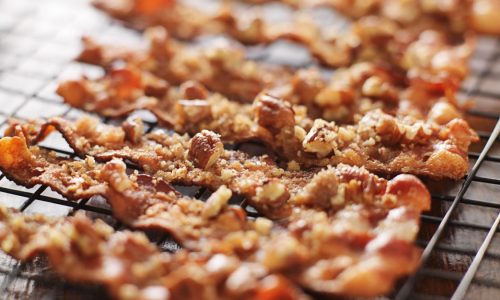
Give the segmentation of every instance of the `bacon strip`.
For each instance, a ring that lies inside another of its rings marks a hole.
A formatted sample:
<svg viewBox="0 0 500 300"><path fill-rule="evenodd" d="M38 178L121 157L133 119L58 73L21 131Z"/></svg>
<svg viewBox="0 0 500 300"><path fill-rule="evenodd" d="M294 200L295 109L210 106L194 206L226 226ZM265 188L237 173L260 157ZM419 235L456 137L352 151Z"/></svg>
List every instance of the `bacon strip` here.
<svg viewBox="0 0 500 300"><path fill-rule="evenodd" d="M172 187L164 181L158 181L147 175L127 175L125 164L119 160L112 160L104 165L97 163L90 157L83 161L57 157L52 153L37 147L28 148L22 135L0 139L0 150L4 153L22 153L13 161L4 158L0 159L0 168L5 171L6 176L18 183L29 187L39 184L46 185L68 198L75 200L99 195L105 197L113 208L113 214L118 220L135 228L146 228L157 227L171 234L187 248L192 249L204 249L233 231L249 229L244 225L245 214L240 207L232 207L224 209L226 201L231 197L231 192L223 186L216 191L212 205L206 205L201 201L182 196ZM33 170L34 174L27 174L22 170ZM199 240L202 232L206 240ZM217 202L216 196L222 199Z"/></svg>
<svg viewBox="0 0 500 300"><path fill-rule="evenodd" d="M97 80L82 79L75 81L68 81L61 84L57 91L70 106L111 118L126 116L137 110L148 110L154 114L161 125L171 128L178 132L195 134L204 129L214 131L220 134L225 141L240 141L257 139L256 125L253 121L253 108L251 104L244 104L231 101L218 94L211 94L199 83L192 81L188 81L181 85L179 89L165 89L160 96L157 92L154 97L150 95L155 86L169 86L160 79L146 80L147 74L143 73L132 67L112 69L107 75ZM138 84L133 84L123 78L134 78Z"/></svg>
<svg viewBox="0 0 500 300"><path fill-rule="evenodd" d="M356 19L368 15L380 15L404 24L410 24L420 19L427 18L435 19L445 23L450 24L450 29L456 31L465 31L471 29L483 33L500 35L500 26L495 22L500 16L500 2L493 0L476 0L472 1L466 0L442 1L436 0L416 0L412 1L402 0L330 0L244 0L244 2L255 4L262 4L276 2L282 3L294 8L298 8L318 6L326 6L331 7L341 12L342 14Z"/></svg>
<svg viewBox="0 0 500 300"><path fill-rule="evenodd" d="M102 46L89 38L83 38L84 49L79 58L80 61L109 67L114 62L122 60L139 68L143 71L150 72L174 85L179 85L189 80L197 81L208 87L212 91L221 93L230 98L250 103L256 95L266 88L287 82L291 73L283 68L266 64L260 64L254 61L245 59L245 52L243 48L223 40L209 47L195 46L186 44L172 39L163 28L150 28L144 33L150 44L148 50L134 49L124 50L125 46L115 47Z"/></svg>
<svg viewBox="0 0 500 300"><path fill-rule="evenodd" d="M258 125L256 130L249 131L259 140L263 142L289 162L289 168L335 165L342 163L366 167L370 171L387 174L409 173L439 178L461 179L468 170L467 150L470 144L478 140L477 136L464 120L456 118L445 109L433 112L434 118L445 125L439 125L435 122L424 122L410 117L402 119L396 118L377 110L369 112L355 125L338 126L334 123L318 119L309 127L302 127L300 123L296 123L295 113L290 105L283 101L263 94L256 101L254 105L256 123L250 126ZM234 191L251 198L255 195L240 186L235 186L230 172L241 173L242 168L248 171L244 178L267 178L266 173L275 172L275 166L269 169L260 169L264 174L252 175L255 171L239 166L228 173L226 165L249 165L253 159L259 161L263 158L249 158L236 151L217 151L223 146L219 137L212 138L213 145L207 148L208 153L196 153L192 149L197 146L187 138L158 132L142 137L141 125L125 123L123 128L106 126L86 118L74 124L62 119L53 119L44 126L55 125L80 156L90 155L102 160L108 160L114 156L129 159L152 173L161 172L169 182L178 180L187 184L197 184L214 188L224 184ZM204 161L214 160L214 165L204 163L194 164L186 157L191 157L196 161L197 155L204 156ZM199 133L192 139L202 144L210 138L210 134ZM283 173L294 180L303 180L298 173ZM24 131L38 133L41 129L29 128L31 124L26 124ZM176 148L176 154L170 150L160 151L156 148ZM167 172L168 168L175 168L177 172ZM217 174L215 182L212 174ZM227 175L227 180L221 179ZM255 162L258 166L263 163Z"/></svg>
<svg viewBox="0 0 500 300"><path fill-rule="evenodd" d="M82 213L77 213L74 217L58 218L49 218L42 215L25 215L0 205L0 243L3 251L22 261L27 261L39 254L45 254L53 268L64 278L79 283L91 283L103 285L115 299L185 299L189 298L206 299L252 299L256 297L286 297L286 299L305 299L304 295L282 276L246 272L242 277L250 282L246 289L231 287L227 279L240 278L243 268L256 269L254 265L242 263L235 258L221 254L215 255L192 255L182 250L174 254L160 252L154 245L150 243L145 235L128 231L117 232L100 220L92 221Z"/></svg>
<svg viewBox="0 0 500 300"><path fill-rule="evenodd" d="M83 118L77 124L63 119L54 119L44 124L27 123L20 126L14 125L6 135L26 136L31 145L52 130L53 125L61 132L80 157L92 156L98 161L109 161L116 157L129 160L135 163L148 173L164 181L189 185L201 185L215 190L224 185L236 194L246 197L250 204L266 216L276 218L288 214L290 210L283 207L290 195L298 192L314 175L310 172L286 171L281 168L267 155L252 157L238 151L224 150L221 142L217 135L207 131L203 131L191 140L187 136L171 135L158 131L142 137L142 131L135 143L129 141L130 134L126 135L126 129L101 124L95 119ZM19 141L12 142L8 144L18 144L17 147L5 147L5 153L23 153L27 156L23 161L29 161L27 149L18 149L24 144ZM16 165L6 155L4 166L6 173ZM267 191L277 186L281 194L272 193L272 198L261 191ZM33 176L25 176L21 173L19 178L11 178L24 185L23 178L37 178ZM19 164L21 170L28 169L25 165ZM41 157L32 161L44 161ZM33 155L38 152L35 148ZM49 179L48 186L52 184Z"/></svg>
<svg viewBox="0 0 500 300"><path fill-rule="evenodd" d="M300 26L283 26L288 32L292 28L293 32L289 32L278 35L272 39L289 38L305 44L320 61L331 67L345 67L357 62L372 62L389 64L395 71L404 70L411 78L422 78L426 81L443 83L455 87L460 86L468 71L468 60L474 49L475 39L472 34L451 36L445 27L424 21L406 28L401 28L397 23L384 18L369 16L355 22L350 31L330 40L322 39L318 29L294 30ZM161 77L173 82L172 74L177 81L186 72L195 71L193 76L187 79L198 80L217 92L221 92L220 89L245 88L247 92L255 92L258 85L261 87L257 92L261 91L263 86L275 83L271 78L284 79L283 71L244 60L244 52L238 47L226 43L213 50L206 50L172 40L168 34L175 36L175 30L167 27L168 33L163 29L157 27L147 29L146 34L151 41L149 52L125 50L115 47L101 47L90 39L85 39L85 50L79 58L83 61L96 64L107 65L115 59L124 59L136 62L150 61L143 64L146 68ZM245 84L235 82L227 85L228 76L237 79L242 76L247 78ZM211 83L204 82L196 77L202 77ZM214 74L214 79L205 78ZM225 72L218 72L222 68L226 68ZM220 81L227 84L221 86ZM218 90L209 85L214 85ZM303 27L308 25L299 24Z"/></svg>
<svg viewBox="0 0 500 300"><path fill-rule="evenodd" d="M43 180L65 181L64 177L72 176L79 183L85 181L86 176L96 176L107 182L109 191L104 192L116 216L137 228L161 228L172 234L185 246L201 249L203 253L222 253L244 260L240 269L252 267L261 279L268 274L281 274L307 289L335 295L376 295L387 292L396 278L414 270L418 264L418 251L411 244L418 230L419 212L429 208L430 196L424 185L412 176L401 175L388 182L357 168L342 166L336 170L328 169L317 173L289 203L295 208L287 218L273 225L264 219L246 222L244 213L235 214L236 210L222 207L216 198L210 198L206 204L200 201L178 197L173 201L174 194L164 183L126 177L123 163L112 161L102 167L94 165L92 173L61 158L59 163L51 162L51 169L58 168L63 171L49 179L42 174L30 180L28 184L47 183ZM18 170L31 167L33 161L46 162L47 154L40 156L44 151L29 151L24 143L24 154L38 155L31 160L22 156L18 161L0 160L1 169L11 178L18 178L24 174ZM20 137L6 137L1 140L1 150L18 151ZM238 282L248 282L248 277L243 281L231 277L247 276L239 272L228 277L226 285L232 284L240 296L243 288ZM80 187L60 191L72 198L79 194ZM275 195L276 191L268 188L260 192L264 195L270 193ZM60 188L60 183L51 185ZM179 270L172 270L173 275Z"/></svg>
<svg viewBox="0 0 500 300"><path fill-rule="evenodd" d="M461 31L474 30L483 33L500 35L500 26L494 20L500 17L500 2L493 0L476 0L472 1L466 0L442 1L436 0L432 1L424 0L405 1L401 0L386 0L366 1L360 0L354 1L340 0L312 0L310 5L325 5L330 6L338 10L345 15L355 18L376 14L404 24L410 24L424 18L430 18L449 24L451 30L456 31ZM303 4L310 1L300 1ZM279 2L289 2L287 0Z"/></svg>
<svg viewBox="0 0 500 300"><path fill-rule="evenodd" d="M463 119L453 117L445 121L444 125L416 120L411 117L401 119L385 114L379 110L370 111L354 126L338 126L333 122L316 119L311 129L307 131L295 124L293 109L284 102L269 96L263 96L255 102L256 117L261 133L265 142L284 157L307 166L317 166L336 165L340 163L363 166L373 172L388 174L408 173L433 177L461 179L468 170L468 160L467 151L470 144L478 140L478 136ZM436 116L441 115L444 121L448 115L446 111L436 112Z"/></svg>
<svg viewBox="0 0 500 300"><path fill-rule="evenodd" d="M322 32L321 28L311 20L303 15L297 15L290 24L269 24L260 17L258 11L254 11L243 14L238 14L229 6L225 6L215 14L211 14L191 6L187 6L177 1L161 2L155 2L151 8L146 10L142 9L142 1L133 0L120 2L105 0L94 1L95 6L104 11L113 17L123 21L137 28L142 29L152 26L161 26L167 29L174 37L182 39L190 39L205 34L213 34L226 33L240 42L251 44L268 43L283 38L299 42L308 47L312 54L318 58L324 63L331 66L348 65L353 59L355 48L359 45L355 35L349 33L343 36L332 39Z"/></svg>
<svg viewBox="0 0 500 300"><path fill-rule="evenodd" d="M170 88L168 83L147 72L143 72L130 65L124 67L112 68L103 77L93 80L86 78L64 82L60 85L57 91L68 105L108 117L118 117L125 116L136 110L145 109L151 111L162 124L179 132L194 134L203 129L215 131L228 141L240 141L256 138L255 127L252 121L254 117L251 105L232 101L218 94L210 94L202 84L195 81L184 82L178 89ZM329 83L326 83L315 69L297 71L290 81L281 86L268 89L268 93L293 103L298 122L304 125L312 124L312 119L320 117L327 120L343 123L353 123L355 119L374 109L381 108L384 112L400 117L410 116L443 124L454 117L460 117L464 108L455 101L451 89L445 97L441 91L443 87L437 88L421 82L414 82L407 86L387 70L375 64L361 63L346 69L339 70ZM441 116L440 111L446 111L449 116Z"/></svg>

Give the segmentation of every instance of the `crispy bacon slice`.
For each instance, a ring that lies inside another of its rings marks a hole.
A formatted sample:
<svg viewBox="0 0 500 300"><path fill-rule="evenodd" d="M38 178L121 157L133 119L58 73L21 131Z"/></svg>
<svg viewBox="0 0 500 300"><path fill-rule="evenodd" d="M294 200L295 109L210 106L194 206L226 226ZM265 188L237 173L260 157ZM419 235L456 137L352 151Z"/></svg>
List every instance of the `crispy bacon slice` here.
<svg viewBox="0 0 500 300"><path fill-rule="evenodd" d="M415 0L413 1L401 0L303 0L299 1L295 0L243 0L246 2L257 4L261 4L273 2L279 2L297 8L316 6L329 6L338 10L343 14L356 19L368 15L377 14L404 24L408 24L423 18L434 18L446 23L450 24L450 29L456 31L474 30L483 33L500 35L500 27L496 21L500 16L500 3L495 0L475 0L471 1L467 0L442 1L438 0Z"/></svg>
<svg viewBox="0 0 500 300"><path fill-rule="evenodd" d="M217 12L212 14L194 7L183 4L178 1L172 1L167 4L158 3L154 10L146 12L139 7L142 1L133 0L121 1L98 0L94 1L94 5L114 17L140 29L152 26L161 26L167 29L174 37L182 39L190 39L205 34L213 34L226 33L237 40L247 44L269 43L278 39L284 38L299 42L308 47L313 54L326 64L332 66L345 65L352 61L358 42L354 34L347 34L343 36L332 38L327 36L320 27L309 18L299 13L290 24L270 24L263 20L257 10L238 15L230 6L225 5Z"/></svg>
<svg viewBox="0 0 500 300"><path fill-rule="evenodd" d="M233 257L220 254L214 255L192 254L182 250L174 254L160 252L143 234L128 231L116 232L109 226L100 220L92 221L81 212L72 217L60 218L49 218L42 215L25 215L0 205L0 243L3 251L22 261L27 261L39 254L45 254L54 270L64 278L79 283L92 283L104 286L115 299L185 299L189 298L206 299L252 299L256 297L284 297L288 299L305 299L304 295L282 275L271 275L261 272L239 274L243 269L260 270L255 264L242 263ZM226 279L242 279L247 280L252 280L246 289L230 286Z"/></svg>
<svg viewBox="0 0 500 300"><path fill-rule="evenodd" d="M215 131L228 141L240 141L253 139L256 135L251 104L237 103L218 94L212 94L201 84L195 81L184 82L179 88L168 88L169 84L147 72L143 72L131 65L110 69L103 77L93 80L85 78L63 82L56 90L68 105L108 117L118 117L125 116L136 110L145 109L151 111L162 124L179 132L194 134L203 129ZM455 117L459 117L464 107L456 102L453 90L443 91L416 81L407 86L402 79L378 65L369 63L360 63L346 69L338 70L329 83L325 82L315 69L301 70L290 76L291 80L273 88L268 89L268 93L293 103L297 121L305 126L317 117L341 123L353 123L355 119L374 109L381 108L384 112L400 117L411 115L416 118L426 120L435 118L430 113L438 103L445 102L437 107L445 108Z"/></svg>
<svg viewBox="0 0 500 300"><path fill-rule="evenodd" d="M435 118L445 125L430 122L426 122L410 117L399 119L386 114L379 110L369 111L357 124L350 126L338 126L333 122L316 119L311 129L307 131L295 124L293 109L283 101L264 95L255 102L256 117L262 133L263 140L278 153L290 160L309 166L317 166L336 165L340 163L363 166L373 172L388 174L408 173L440 178L461 179L468 170L468 158L467 153L470 143L477 141L478 137L465 121L454 116L438 106L433 112ZM446 107L448 104L440 103Z"/></svg>
<svg viewBox="0 0 500 300"><path fill-rule="evenodd" d="M2 211L0 235L3 250L21 260L26 260L38 253L46 254L58 273L74 282L91 282L105 285L116 298L124 298L162 291L161 296L167 292L175 299L191 296L199 298L238 299L276 293L295 299L300 293L284 278L289 278L305 288L334 295L351 295L372 296L387 292L391 287L395 278L413 271L418 263L419 251L406 240L416 232L418 215L403 208L391 210L387 216L380 219L384 212L367 210L360 206L352 206L342 210L332 217L321 211L302 211L289 218L287 230L272 231L256 240L254 246L250 235L245 235L241 241L238 232L226 239L225 243L243 242L247 254L254 252L242 261L235 255L178 252L172 255L160 253L141 235L128 232L112 233L112 229L100 222L93 224L81 215L56 221L38 215L28 216ZM267 290L265 282L268 277L283 279L273 289ZM125 294L132 289L133 295Z"/></svg>
<svg viewBox="0 0 500 300"><path fill-rule="evenodd" d="M249 31L255 38L254 43L264 43L283 38L287 38L298 42L308 47L312 54L325 64L331 67L347 66L360 61L383 62L388 63L394 67L407 71L414 76L433 82L442 82L459 86L467 73L468 60L474 48L475 40L472 34L462 35L463 34L451 35L448 26L430 20L424 20L408 26L402 26L397 22L383 17L371 16L364 17L354 22L351 29L345 33L338 33L333 38L324 36L323 32L329 30L323 30L303 16L293 24L267 24L258 16L251 22L242 21L232 16L230 11L226 11L224 17L215 17L213 22L217 24L213 27L209 25L201 27L198 33L212 33L211 29L217 28L217 32L228 33L243 42L250 41L238 33L238 21L247 24L260 24L254 29ZM163 63L168 60L176 47L166 46L163 42L150 47L156 49L154 53L155 59ZM112 58L115 46L97 56L98 51L95 43L89 41L87 49L82 56L83 59L100 57L106 59ZM165 13L160 13L165 19L172 18L171 14L176 15L175 7L183 7L183 4L177 3L164 9ZM180 27L166 25L161 22L151 22L150 25L163 25L175 38ZM166 39L166 34L158 34L159 28L154 29L156 42ZM105 10L106 3L114 1L100 1ZM87 59L87 61L97 63L100 59ZM183 23L192 25L188 18ZM123 49L117 52L123 54ZM143 60L146 55L140 55ZM173 45L172 41L166 45ZM123 16L123 18L136 18Z"/></svg>
<svg viewBox="0 0 500 300"><path fill-rule="evenodd" d="M348 1L344 0L312 0L318 4L329 5L339 10L344 14L356 18L368 15L377 14L404 24L410 24L415 22L424 18L431 18L448 24L451 31L461 31L474 30L483 33L500 35L500 26L494 20L500 17L500 3L495 0L475 0L471 1L467 0L442 1L438 0L431 1L425 0L403 1L405 0Z"/></svg>
<svg viewBox="0 0 500 300"><path fill-rule="evenodd" d="M250 204L266 216L276 218L288 214L289 210L284 206L290 194L296 193L314 174L310 172L288 171L281 168L267 155L252 157L238 151L224 150L219 137L212 132L204 131L190 139L186 136L172 135L162 132L154 132L145 136L141 135L137 143L131 143L123 128L104 125L91 118L85 118L76 123L61 119L55 119L42 125L33 123L10 127L8 135L26 136L31 143L44 136L55 126L61 132L80 157L92 156L99 161L109 161L116 157L126 159L137 164L148 173L166 181L188 185L201 185L215 190L224 185L234 192L247 198ZM17 168L21 170L28 169L25 162L36 161L41 162L46 160L42 157L32 159L19 137L12 141L4 139L6 153L23 153L27 156L19 162L10 160L7 155L1 164L6 172ZM10 178L26 185L25 178L43 178L34 174L29 177L14 171ZM269 195L265 191L272 191L276 186L281 193L274 192ZM36 155L38 151L35 147L32 154ZM47 184L51 186L51 180L49 176ZM57 171L61 171L62 166L56 167ZM19 174L19 179L12 176ZM70 175L67 180L74 180ZM85 164L83 161L75 164ZM33 185L41 182L32 182Z"/></svg>
<svg viewBox="0 0 500 300"><path fill-rule="evenodd" d="M226 288L234 295L245 294L257 284L254 280L273 275L282 275L307 289L334 295L372 296L387 292L396 278L414 270L418 264L419 251L410 244L418 231L419 212L429 208L430 196L425 186L413 176L401 175L388 182L356 167L341 166L337 169L327 169L317 173L288 203L294 208L286 219L274 224L261 218L254 221L246 220L243 212L225 207L220 190L205 203L177 196L166 184L143 177L127 178L123 162L112 161L103 166L94 165L93 173L77 167L62 158L59 163L51 162L51 169L60 168L64 174L49 180L64 182L64 176L76 177L76 182L83 182L87 176L96 176L108 184L105 194L116 216L137 228L161 228L174 235L183 245L199 249L205 257L220 253L230 256L235 265L227 272L233 272L225 280ZM43 151L29 151L25 143L23 154L40 155L30 160L23 157L16 161L0 161L3 171L12 178L22 177L21 167L31 167L33 161L46 162ZM275 184L263 188L256 193L270 199L279 194L279 185ZM2 138L2 147L19 147L15 140L22 140L22 136ZM163 276L174 277L180 270L168 269L169 273L150 281L163 282ZM80 187L61 191L72 197L79 194ZM48 178L42 174L29 180L40 183ZM251 274L241 273L251 267ZM214 282L208 281L208 289ZM52 184L57 188L62 185Z"/></svg>
<svg viewBox="0 0 500 300"><path fill-rule="evenodd" d="M181 85L179 89L166 89L160 93L155 93L154 98L151 94L151 90L158 91L153 86L169 86L161 79L148 79L149 75L141 72L133 67L114 68L102 78L96 80L84 79L67 81L60 84L57 91L70 106L111 118L126 116L137 110L148 110L154 114L160 124L178 132L195 134L204 129L215 131L220 134L225 141L243 141L256 139L257 135L256 131L257 127L253 121L253 109L251 104L244 104L232 101L218 94L210 94L204 86L194 81L188 81ZM123 76L138 78L138 85L132 85L118 79ZM118 86L113 82L122 82Z"/></svg>
<svg viewBox="0 0 500 300"><path fill-rule="evenodd" d="M107 116L124 115L135 109L149 109L164 123L181 132L195 133L202 129L208 129L220 133L224 139L253 139L255 126L250 122L251 112L250 106L230 103L235 99L251 102L264 90L273 95L300 106L295 107L301 118L308 117L314 119L318 117L343 123L353 123L358 115L380 107L391 115L404 116L410 115L420 119L427 119L437 102L448 102L447 110L458 118L463 107L456 102L455 94L460 82L446 75L448 71L465 77L466 69L461 62L465 64L468 51L464 47L446 50L442 48L442 36L428 32L409 47L403 59L409 65L417 63L426 68L430 65L429 53L437 55L441 61L434 60L437 72L418 71L408 72L409 77L377 63L361 63L337 71L329 83L325 82L316 69L300 70L293 72L282 69L278 72L266 72L266 65L242 59L240 55L231 55L231 50L217 52L219 48L194 48L198 56L197 63L184 58L186 51L175 51L171 54L165 49L192 48L166 38L162 30L157 28L154 32L150 49L151 55L143 53L132 60L129 55L113 54L114 50L86 41L86 48L101 55L88 55L87 49L82 57L102 57L95 62L106 65L117 59L123 59L129 64L125 67L112 68L105 77L97 80L84 79L63 83L57 90L70 105ZM229 99L208 93L201 85L187 81L190 77L196 79L210 90L223 93ZM177 84L183 83L180 90L165 88L168 83L152 75L151 72ZM211 58L207 59L206 53L221 52L216 64ZM440 64L453 56L454 64ZM248 89L248 80L255 88ZM149 58L139 59L138 57L153 57L150 63ZM183 100L206 100L192 102ZM230 96L241 95L236 98Z"/></svg>
<svg viewBox="0 0 500 300"><path fill-rule="evenodd" d="M2 153L9 152L15 152L20 153L15 161L0 159L0 168L5 171L6 176L18 183L29 187L39 184L44 184L68 198L75 200L99 195L105 197L112 207L114 216L122 222L138 229L156 227L168 232L189 249L202 249L207 248L231 232L245 230L249 228L245 222L245 214L240 207L230 207L226 209L226 204L231 196L231 191L222 185L214 194L211 201L206 205L201 201L181 196L173 187L163 181L158 181L147 175L141 174L127 175L125 164L119 160L113 160L103 165L95 162L90 156L85 161L75 160L59 157L48 151L34 147L29 148L22 136L0 138L0 149ZM22 170L33 170L34 174L27 174ZM205 239L199 240L202 233Z"/></svg>
<svg viewBox="0 0 500 300"><path fill-rule="evenodd" d="M179 85L190 80L197 81L208 87L212 91L221 93L230 98L244 102L251 102L256 95L266 88L286 82L291 73L282 67L258 63L254 61L245 59L245 52L243 48L226 40L221 40L209 47L195 46L182 43L171 38L163 28L150 28L145 33L150 45L148 50L134 49L125 50L123 46L117 48L100 45L88 37L83 39L84 49L78 60L104 66L110 66L116 61L122 60L143 70L152 73L174 85Z"/></svg>
<svg viewBox="0 0 500 300"><path fill-rule="evenodd" d="M457 117L446 102L440 102L431 110L432 122L425 122L412 117L396 118L377 110L366 113L355 125L338 126L334 123L318 119L309 127L304 127L296 121L294 110L288 103L266 95L261 95L254 105L256 123L258 127L254 136L287 160L290 166L302 165L308 167L334 165L342 163L367 167L370 171L386 174L410 173L438 178L462 179L468 169L468 158L467 153L470 143L477 141L478 137L465 121ZM222 177L228 175L227 181L233 182L226 166L236 161L238 165L253 164L244 160L262 160L262 158L249 158L236 151L219 151L202 155L215 155L217 164L207 166L194 164L185 158L191 156L196 163L197 158L188 152L197 145L186 137L172 136L157 131L142 138L140 132L133 133L140 125L131 126L128 122L122 128L106 126L88 118L84 118L75 124L62 119L54 119L47 123L45 127L52 125L57 127L80 156L90 155L102 160L109 160L113 155L131 160L153 173L161 171L169 181L181 179L184 183L212 186L213 179L200 179L207 174L206 168ZM24 131L36 136L41 129L33 128L29 123L24 125ZM202 143L211 136L201 132L193 140ZM252 197L243 189L230 187L233 191ZM269 169L260 169L265 173L274 172L276 167ZM253 177L255 172L249 170L245 177ZM175 166L177 173L164 171ZM284 173L291 178L300 175ZM233 170L238 173L243 168L239 167ZM155 148L169 148L164 151L159 151ZM222 142L219 137L212 140ZM189 174L185 177L178 174L185 173ZM259 174L256 178L266 178Z"/></svg>

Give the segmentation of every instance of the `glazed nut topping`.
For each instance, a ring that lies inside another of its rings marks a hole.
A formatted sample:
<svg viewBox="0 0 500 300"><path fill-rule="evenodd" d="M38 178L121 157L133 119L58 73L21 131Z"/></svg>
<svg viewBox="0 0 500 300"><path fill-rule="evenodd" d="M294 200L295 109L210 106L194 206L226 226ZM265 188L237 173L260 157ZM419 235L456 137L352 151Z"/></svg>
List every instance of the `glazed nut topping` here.
<svg viewBox="0 0 500 300"><path fill-rule="evenodd" d="M221 186L218 190L213 193L207 200L202 214L204 218L211 218L216 216L220 213L221 209L225 206L231 197L233 193L225 186Z"/></svg>
<svg viewBox="0 0 500 300"><path fill-rule="evenodd" d="M207 130L203 130L192 138L191 143L189 150L189 156L194 162L197 166L203 169L207 169L211 167L220 157L224 152L224 147L219 135Z"/></svg>
<svg viewBox="0 0 500 300"><path fill-rule="evenodd" d="M209 94L208 90L202 85L199 83L195 81L187 81L180 86L180 90L181 94L186 98L184 99L193 100L202 100L207 98Z"/></svg>
<svg viewBox="0 0 500 300"><path fill-rule="evenodd" d="M134 119L129 119L123 123L122 127L125 133L125 135L126 139L135 144L139 142L144 132L144 124L141 118L136 118Z"/></svg>
<svg viewBox="0 0 500 300"><path fill-rule="evenodd" d="M362 87L362 94L369 97L389 99L396 98L397 100L397 92L391 84L385 81L379 76L372 76L367 79L364 83Z"/></svg>
<svg viewBox="0 0 500 300"><path fill-rule="evenodd" d="M324 89L318 93L314 100L316 104L320 106L321 107L336 107L342 104L343 103L343 99L342 95L344 95L339 91L335 89L330 88L326 88Z"/></svg>
<svg viewBox="0 0 500 300"><path fill-rule="evenodd" d="M258 202L268 203L273 206L279 206L283 205L285 201L290 197L289 193L285 185L279 182L273 180L262 186L256 189L256 198Z"/></svg>
<svg viewBox="0 0 500 300"><path fill-rule="evenodd" d="M295 125L294 113L293 109L289 103L265 94L258 97L255 101L255 113L258 124L264 127L279 129L286 127L291 127Z"/></svg>
<svg viewBox="0 0 500 300"><path fill-rule="evenodd" d="M335 125L333 122L330 123L318 118L311 129L307 134L302 144L306 152L316 153L320 157L325 157L335 149L337 148L337 135Z"/></svg>
<svg viewBox="0 0 500 300"><path fill-rule="evenodd" d="M384 118L379 121L377 125L376 130L377 134L381 137L382 141L387 144L394 144L398 143L401 139L404 133L402 130L395 121L395 120L387 118Z"/></svg>
<svg viewBox="0 0 500 300"><path fill-rule="evenodd" d="M269 233L270 232L273 225L273 222L270 220L266 218L260 217L258 217L255 222L255 229L261 234L265 235Z"/></svg>
<svg viewBox="0 0 500 300"><path fill-rule="evenodd" d="M433 120L434 121L438 124L442 125L446 124L452 120L456 118L460 118L460 115L456 108L454 107L450 104L446 102L439 102L434 105L429 113L429 119Z"/></svg>

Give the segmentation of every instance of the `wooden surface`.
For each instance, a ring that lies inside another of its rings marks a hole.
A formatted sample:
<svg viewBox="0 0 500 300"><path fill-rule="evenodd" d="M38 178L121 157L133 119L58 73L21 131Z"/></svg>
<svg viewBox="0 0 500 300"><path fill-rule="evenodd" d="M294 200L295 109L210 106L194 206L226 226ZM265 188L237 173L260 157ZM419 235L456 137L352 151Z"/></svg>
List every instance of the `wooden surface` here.
<svg viewBox="0 0 500 300"><path fill-rule="evenodd" d="M137 34L122 28L94 10L83 0L60 0L42 1L18 0L14 1L0 0L0 125L10 116L22 118L48 117L63 114L74 117L81 113L64 105L54 91L59 79L84 75L95 76L101 74L101 69L70 61L79 51L79 39L82 34L96 35L108 41L138 41ZM446 230L443 238L417 281L416 290L412 297L416 299L446 299L450 297L467 269L500 209L468 204L460 204L453 217L453 223ZM105 299L105 293L97 287L74 285L65 282L51 272L42 257L29 264L20 264L0 252L0 299ZM495 119L476 116L481 113L500 115L500 92L500 48L496 39L481 37L478 49L471 62L472 75L465 82L460 96L463 100L472 96L476 101L475 114L467 117L476 130L487 133L494 127ZM0 202L12 207L20 207L28 200L33 200L26 213L40 212L51 215L66 215L71 207L42 201L44 197L65 200L50 190L38 186L27 190L3 178L0 181ZM500 299L500 236L496 235L486 257L467 296L470 299ZM423 248L438 226L439 218L444 216L462 182L438 182L426 181L434 195L442 196L434 199L431 211L424 216L418 242ZM269 62L288 64L294 66L302 66L312 63L311 58L305 50L286 42L278 42L265 49L253 48L251 55ZM480 200L500 206L500 185L488 183L474 182L465 195L465 199ZM486 178L500 179L500 162L486 161L477 175ZM64 151L71 151L58 135L53 135L45 144ZM317 18L330 23L333 14L322 11L316 11ZM102 199L93 199L87 204L96 207L107 208ZM497 142L490 155L500 157L500 143ZM472 152L481 152L485 139L472 147ZM93 217L103 218L113 223L109 216L92 212ZM274 5L267 15L279 12L280 8ZM164 247L171 250L176 246L167 242ZM346 24L342 19L335 26ZM19 191L15 196L9 191Z"/></svg>

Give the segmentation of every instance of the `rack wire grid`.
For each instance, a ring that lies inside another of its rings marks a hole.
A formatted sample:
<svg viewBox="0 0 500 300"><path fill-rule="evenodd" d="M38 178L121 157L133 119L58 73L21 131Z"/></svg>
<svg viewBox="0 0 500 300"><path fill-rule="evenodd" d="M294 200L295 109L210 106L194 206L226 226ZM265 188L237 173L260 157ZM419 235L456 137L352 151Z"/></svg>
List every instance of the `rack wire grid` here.
<svg viewBox="0 0 500 300"><path fill-rule="evenodd" d="M459 95L462 99L473 98L477 104L465 117L479 133L482 141L472 146L470 154L471 169L466 179L459 182L425 180L433 196L432 209L423 215L417 244L424 249L422 266L417 273L401 281L389 298L404 299L500 299L500 237L497 233L500 220L500 138L500 39L480 37L477 50L471 61L471 74L464 83ZM114 22L91 7L87 0L51 0L41 1L19 0L14 1L0 0L0 122L2 130L9 117L24 119L63 115L71 119L81 115L80 111L68 107L53 91L60 80L85 75L92 77L101 75L103 71L97 67L73 62L80 49L79 37L85 33L108 41L141 43L140 35ZM106 299L106 293L99 287L76 285L64 281L51 271L43 257L28 263L19 263L1 252L0 257L0 299ZM111 217L110 209L102 198L85 199L75 202L68 201L45 186L36 186L29 189L16 185L0 173L0 202L28 213L40 212L49 215L61 216L71 214L78 210L85 210L91 217L104 219L118 229L123 227ZM305 49L290 43L281 41L266 47L252 47L248 53L254 59L300 67L313 62ZM53 135L41 145L61 154L74 157L73 152L59 135ZM346 21L330 11L316 10L312 12L320 22L336 22L334 26L342 27ZM167 237L150 234L150 238L166 251L175 251L179 247ZM185 193L202 199L208 197L209 191L195 187L178 187ZM265 7L264 13L282 17L285 7L274 4ZM138 112L147 122L149 130L155 127L155 118L145 112ZM255 213L251 208L247 208L251 215Z"/></svg>

